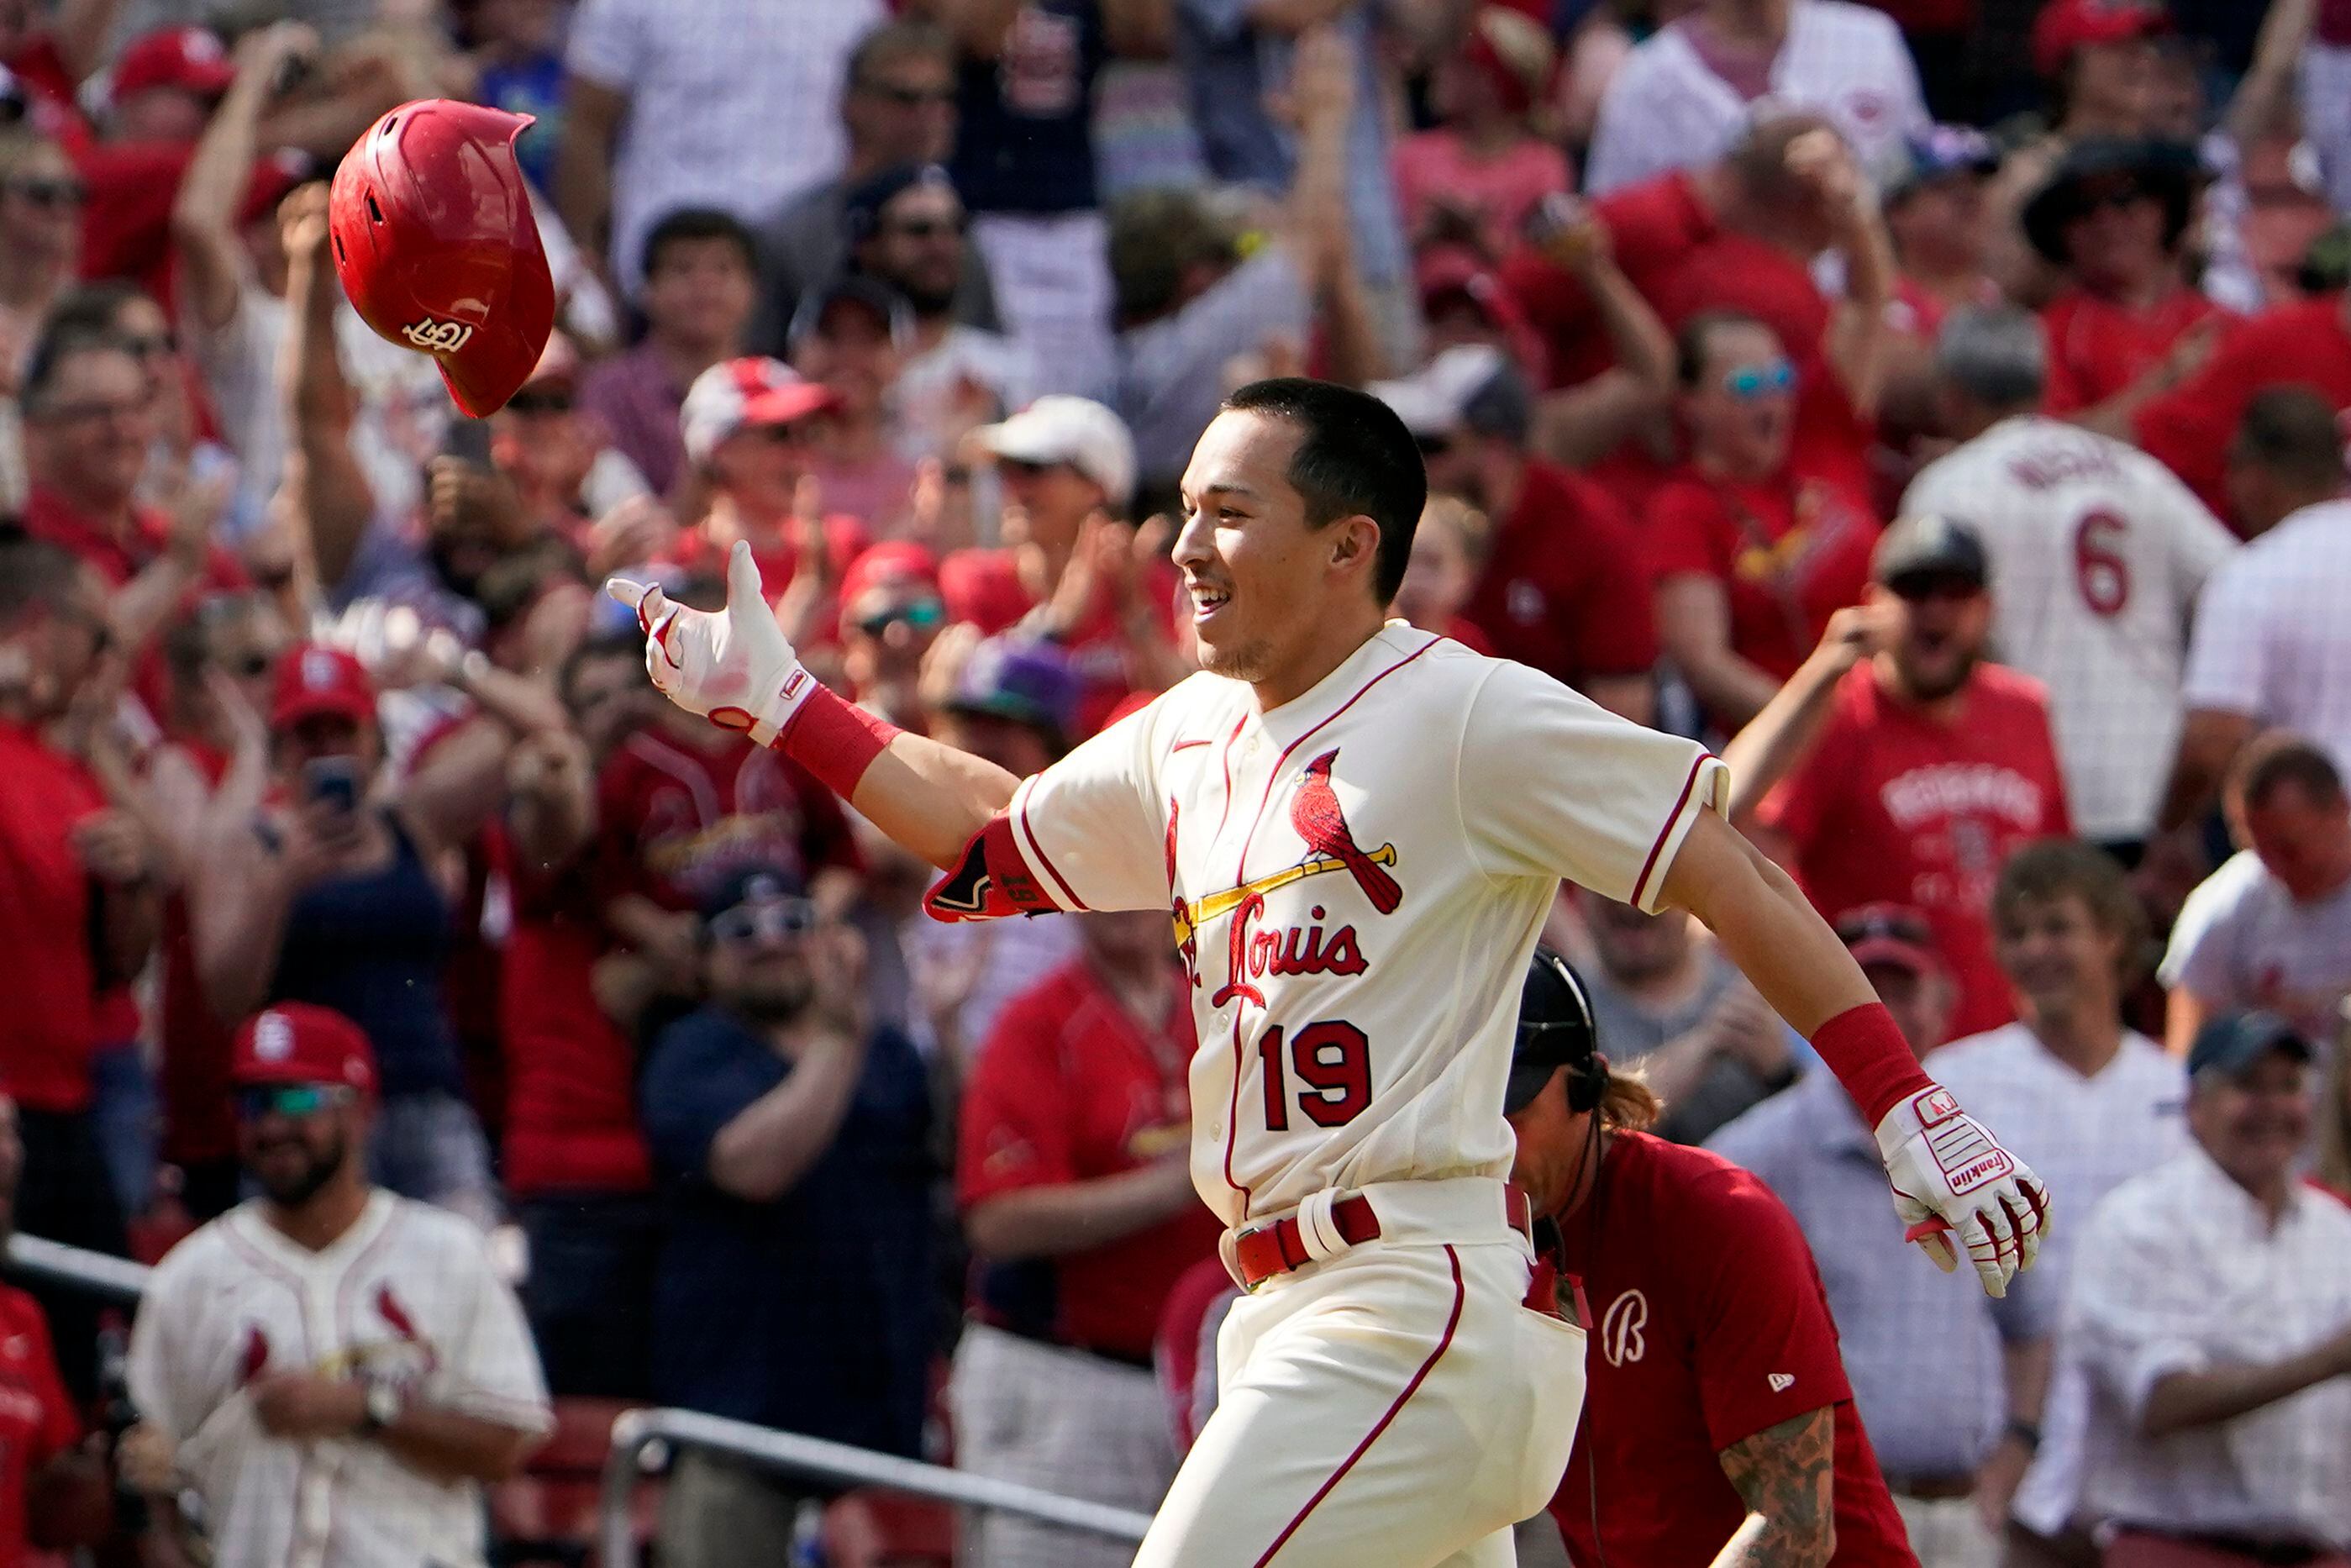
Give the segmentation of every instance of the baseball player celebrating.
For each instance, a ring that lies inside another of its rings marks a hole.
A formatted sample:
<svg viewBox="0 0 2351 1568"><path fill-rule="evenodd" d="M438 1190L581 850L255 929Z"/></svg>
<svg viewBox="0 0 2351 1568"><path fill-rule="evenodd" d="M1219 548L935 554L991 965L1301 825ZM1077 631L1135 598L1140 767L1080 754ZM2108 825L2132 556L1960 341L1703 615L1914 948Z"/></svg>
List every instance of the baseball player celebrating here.
<svg viewBox="0 0 2351 1568"><path fill-rule="evenodd" d="M1545 675L1386 619L1426 489L1415 439L1376 399L1327 383L1281 378L1236 392L1201 438L1183 481L1184 522L1172 556L1186 581L1203 670L1028 780L867 716L816 682L784 641L746 550L736 549L723 613L678 608L656 587L611 582L648 632L648 671L674 703L786 750L900 844L947 871L927 906L946 920L1089 909L1171 908L1201 1042L1190 1068L1193 1183L1227 1225L1225 1260L1248 1291L1222 1330L1220 1404L1188 1455L1135 1562L1143 1566L1508 1564L1511 1525L1544 1505L1563 1470L1582 1390L1583 1332L1521 1305L1531 1270L1525 1199L1506 1186L1513 1142L1500 1113L1523 970L1561 877L1649 911L1671 903L1703 918L1782 1017L1807 1034L1876 1126L1903 1219L1946 1269L1965 1254L1994 1294L2036 1251L2048 1211L2041 1184L1924 1075L1855 966L1795 887L1718 816L1727 775L1700 747L1619 720Z"/></svg>
<svg viewBox="0 0 2351 1568"><path fill-rule="evenodd" d="M481 1481L509 1476L551 1425L548 1399L517 1301L492 1270L482 1234L463 1218L368 1186L364 1142L376 1072L366 1036L339 1013L287 1003L248 1020L235 1038L232 1065L242 1161L263 1195L199 1228L159 1264L134 1324L127 1376L141 1420L124 1438L125 1478L150 1493L198 1497L214 1561L226 1564L287 1563L301 1568L481 1568L485 1559Z"/></svg>

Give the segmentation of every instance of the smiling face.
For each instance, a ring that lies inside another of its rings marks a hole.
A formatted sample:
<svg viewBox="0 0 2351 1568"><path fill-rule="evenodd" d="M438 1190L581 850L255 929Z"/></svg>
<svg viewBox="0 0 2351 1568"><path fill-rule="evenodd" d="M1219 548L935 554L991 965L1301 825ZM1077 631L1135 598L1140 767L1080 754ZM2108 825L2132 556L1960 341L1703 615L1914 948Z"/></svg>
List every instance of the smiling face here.
<svg viewBox="0 0 2351 1568"><path fill-rule="evenodd" d="M68 351L55 368L47 389L26 410L28 463L36 482L58 489L83 508L102 513L126 504L136 490L155 434L154 402L147 375L137 359L117 347L97 345Z"/></svg>
<svg viewBox="0 0 2351 1568"><path fill-rule="evenodd" d="M1739 321L1718 324L1706 331L1692 380L1685 386L1678 401L1696 456L1719 471L1737 477L1759 477L1774 473L1786 463L1793 431L1796 399L1794 371L1776 334L1758 322Z"/></svg>
<svg viewBox="0 0 2351 1568"><path fill-rule="evenodd" d="M2191 1080L2186 1119L2194 1137L2221 1169L2248 1192L2259 1195L2279 1191L2290 1183L2311 1134L2313 1110L2308 1065L2283 1050L2273 1050L2251 1066L2234 1074L2208 1070Z"/></svg>
<svg viewBox="0 0 2351 1568"><path fill-rule="evenodd" d="M2116 1004L2115 991L2124 953L2124 935L2101 925L2086 900L2076 894L2064 894L2048 898L2020 898L1995 911L1996 957L2004 974L2022 999L2028 1018L2045 1016L2086 1017L2112 1016Z"/></svg>
<svg viewBox="0 0 2351 1568"><path fill-rule="evenodd" d="M1185 577L1201 664L1212 673L1258 685L1275 680L1296 664L1321 628L1334 616L1354 613L1364 595L1379 528L1367 517L1344 517L1319 528L1311 525L1304 498L1290 476L1305 432L1290 420L1259 411L1229 410L1219 414L1200 439L1181 484L1185 520L1172 555Z"/></svg>

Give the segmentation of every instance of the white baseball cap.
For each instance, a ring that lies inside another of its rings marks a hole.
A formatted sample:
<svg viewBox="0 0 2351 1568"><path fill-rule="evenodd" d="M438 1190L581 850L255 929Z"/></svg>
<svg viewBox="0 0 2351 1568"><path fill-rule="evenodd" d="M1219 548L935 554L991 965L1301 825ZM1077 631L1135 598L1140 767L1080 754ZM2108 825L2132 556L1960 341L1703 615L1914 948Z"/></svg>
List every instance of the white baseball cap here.
<svg viewBox="0 0 2351 1568"><path fill-rule="evenodd" d="M1136 458L1132 435L1118 415L1100 402L1075 396L1057 394L1040 397L1001 423L982 427L973 434L979 445L998 457L1023 463L1066 464L1100 486L1112 506L1123 507L1132 502L1136 475Z"/></svg>
<svg viewBox="0 0 2351 1568"><path fill-rule="evenodd" d="M696 462L705 461L722 440L746 427L788 425L832 407L837 400L829 388L805 380L779 360L748 355L713 365L695 378L680 406L680 434L688 457Z"/></svg>
<svg viewBox="0 0 2351 1568"><path fill-rule="evenodd" d="M1416 438L1447 436L1466 423L1476 424L1471 414L1483 412L1484 402L1513 371L1502 351L1487 344L1462 344L1445 350L1410 376L1371 382L1364 389L1390 407Z"/></svg>

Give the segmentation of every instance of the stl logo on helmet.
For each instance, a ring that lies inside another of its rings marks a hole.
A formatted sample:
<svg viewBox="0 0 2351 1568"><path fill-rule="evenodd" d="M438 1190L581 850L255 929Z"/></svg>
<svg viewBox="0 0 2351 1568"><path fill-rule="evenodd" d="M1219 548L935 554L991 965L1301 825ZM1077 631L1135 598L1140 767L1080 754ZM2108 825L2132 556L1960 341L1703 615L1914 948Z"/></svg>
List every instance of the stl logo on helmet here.
<svg viewBox="0 0 2351 1568"><path fill-rule="evenodd" d="M469 324L427 317L402 328L402 334L416 348L426 352L440 354L453 353L462 349L474 334L475 327Z"/></svg>

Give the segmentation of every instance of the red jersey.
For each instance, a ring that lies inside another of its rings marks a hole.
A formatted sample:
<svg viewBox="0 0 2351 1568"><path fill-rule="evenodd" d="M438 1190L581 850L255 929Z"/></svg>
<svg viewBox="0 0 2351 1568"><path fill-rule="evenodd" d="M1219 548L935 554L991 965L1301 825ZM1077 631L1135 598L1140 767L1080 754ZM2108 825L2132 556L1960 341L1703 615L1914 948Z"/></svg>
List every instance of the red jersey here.
<svg viewBox="0 0 2351 1568"><path fill-rule="evenodd" d="M0 1568L16 1568L27 1561L26 1491L31 1474L55 1456L77 1444L82 1437L79 1422L57 1371L50 1336L41 1308L27 1293L0 1284Z"/></svg>
<svg viewBox="0 0 2351 1568"><path fill-rule="evenodd" d="M2230 329L2211 359L2187 382L2142 406L2133 420L2137 444L2168 465L2218 516L2231 517L2225 484L2228 450L2252 396L2268 388L2302 383L2325 396L2339 409L2351 408L2351 333L2345 329L2343 295L2325 298L2282 306Z"/></svg>
<svg viewBox="0 0 2351 1568"><path fill-rule="evenodd" d="M601 902L626 893L641 894L668 910L688 910L747 864L781 865L809 878L825 867L858 868L860 863L841 807L831 792L779 753L713 729L706 743L689 742L656 726L632 733L604 764L597 781L599 835L595 877Z"/></svg>
<svg viewBox="0 0 2351 1568"><path fill-rule="evenodd" d="M986 636L996 636L1012 626L1035 607L1037 601L1019 574L1016 552L1008 549L968 549L950 553L940 565L939 584L948 621L974 622ZM1123 638L1115 603L1100 595L1064 645L1081 686L1078 711L1069 741L1075 742L1098 731L1131 693ZM1155 561L1144 575L1142 589L1160 609L1163 626L1173 632L1177 577L1172 564Z"/></svg>
<svg viewBox="0 0 2351 1568"><path fill-rule="evenodd" d="M585 857L549 873L523 863L502 823L487 834L487 854L512 891L512 925L504 947L498 1001L507 1092L504 1130L505 1182L519 1197L555 1191L644 1191L651 1186L649 1155L635 1110L635 1051L595 1000L591 982L592 967L609 947Z"/></svg>
<svg viewBox="0 0 2351 1568"><path fill-rule="evenodd" d="M1587 479L1550 463L1529 460L1515 507L1494 531L1488 560L1462 616L1484 632L1497 655L1531 665L1573 687L1590 675L1620 675L1645 673L1656 662L1657 643L1649 579L1628 522L1609 494Z"/></svg>
<svg viewBox="0 0 2351 1568"><path fill-rule="evenodd" d="M1714 1154L1632 1132L1614 1134L1590 1204L1559 1222L1560 1248L1538 1264L1529 1304L1552 1311L1562 1272L1589 1310L1584 1415L1552 1511L1574 1561L1666 1568L1705 1568L1745 1519L1747 1507L1720 1468L1719 1452L1785 1420L1829 1406L1834 1414L1834 1552L1830 1563L1846 1568L1917 1563L1852 1399L1819 1270L1793 1217L1761 1180ZM1593 1542L1595 1494L1600 1541Z"/></svg>
<svg viewBox="0 0 2351 1568"><path fill-rule="evenodd" d="M1186 988L1171 985L1167 1019L1156 1029L1144 1029L1081 958L1012 1000L999 1012L972 1069L962 1105L956 1187L961 1208L1008 1192L1114 1176L1184 1154L1189 1138L1188 1065L1196 1040ZM1176 1281L1203 1258L1214 1257L1222 1227L1205 1205L1188 1204L1180 1214L1105 1245L1046 1260L1055 1275L1050 1325L1038 1325L1062 1343L1148 1363L1165 1304Z"/></svg>
<svg viewBox="0 0 2351 1568"><path fill-rule="evenodd" d="M100 788L78 760L48 746L36 731L0 722L0 951L9 955L13 992L0 1021L0 1087L30 1110L76 1113L89 1108L92 1092L89 1060L99 1038L92 944L93 883L70 841L71 827L106 806Z"/></svg>
<svg viewBox="0 0 2351 1568"><path fill-rule="evenodd" d="M2026 841L2072 831L2043 687L2026 675L1992 664L1979 664L1950 718L1937 718L1885 693L1867 663L1844 676L1820 738L1804 762L1770 794L1758 813L1761 824L1787 837L1795 873L1825 918L1876 901L1913 905L1925 915L1960 992L1950 1027L1954 1039L1999 1027L2014 1018L2009 988L1994 959L1989 911L1993 884L2008 853Z"/></svg>
<svg viewBox="0 0 2351 1568"><path fill-rule="evenodd" d="M2101 404L2159 366L2183 333L2222 312L2200 292L2181 287L2144 310L2101 299L2075 287L2060 294L2041 313L2049 353L2045 411L2054 416Z"/></svg>
<svg viewBox="0 0 2351 1568"><path fill-rule="evenodd" d="M1647 513L1649 569L1657 582L1686 575L1710 578L1724 585L1729 603L1731 650L1779 680L1790 676L1816 645L1835 611L1859 602L1869 580L1870 560L1881 526L1864 492L1797 465L1773 480L1753 484L1706 477L1687 465L1678 479L1656 492Z"/></svg>

